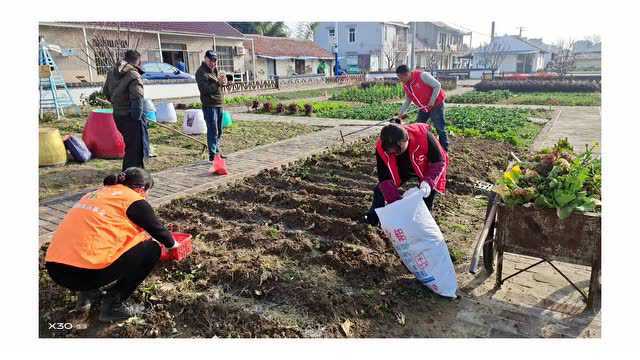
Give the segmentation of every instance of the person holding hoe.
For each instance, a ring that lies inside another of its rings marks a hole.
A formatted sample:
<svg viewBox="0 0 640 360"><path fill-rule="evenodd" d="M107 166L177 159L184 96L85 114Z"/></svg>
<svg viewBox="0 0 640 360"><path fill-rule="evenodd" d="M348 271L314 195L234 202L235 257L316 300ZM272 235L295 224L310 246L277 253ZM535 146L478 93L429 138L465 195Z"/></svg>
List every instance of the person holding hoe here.
<svg viewBox="0 0 640 360"><path fill-rule="evenodd" d="M364 217L365 222L374 226L379 226L379 219L375 210L402 198L399 187L412 178L418 178L419 188L427 190L424 201L430 211L432 210L434 199L437 193L445 193L446 175L448 164L448 155L432 133L429 125L424 123L418 123L403 125L392 123L383 127L375 145L378 178L379 182L373 190L373 201L370 209Z"/></svg>
<svg viewBox="0 0 640 360"><path fill-rule="evenodd" d="M409 71L409 68L405 65L399 65L396 70L396 74L403 85L403 89L406 96L405 101L401 107L398 118L402 119L406 118L407 110L411 103L415 104L419 110L417 118L417 123L425 123L430 119L437 131L440 144L444 150L448 152L449 147L445 124L445 115L444 111L446 94L442 88L440 82L427 72L420 70Z"/></svg>
<svg viewBox="0 0 640 360"><path fill-rule="evenodd" d="M130 49L124 53L124 60L116 64L107 74L105 83L102 90L107 99L113 105L113 115L118 131L122 134L125 146L122 170L132 167L144 168L143 159L149 156L149 139L146 120L143 109L144 93L142 76L143 72L139 65L141 56L138 51Z"/></svg>
<svg viewBox="0 0 640 360"><path fill-rule="evenodd" d="M140 306L135 307L125 304L126 300L150 273L160 258L161 252L160 242L168 249L177 249L180 243L174 240L172 235L160 222L149 203L145 199L153 185L153 180L150 174L143 169L133 167L104 179L104 187L85 195L70 209L54 234L45 257L45 266L52 280L58 284L71 290L79 292L76 309L86 311L102 297L101 288L108 287L102 300L99 319L106 322L124 320L141 312Z"/></svg>
<svg viewBox="0 0 640 360"><path fill-rule="evenodd" d="M195 76L200 94L200 98L205 121L207 128L207 139L209 155L209 161L213 162L216 155L225 158L221 153L219 143L223 130L223 111L222 106L224 102L224 98L222 90L226 83L226 78L224 74L218 70L217 63L217 54L212 50L207 50L205 54L204 60L196 72ZM212 165L211 173L215 172Z"/></svg>

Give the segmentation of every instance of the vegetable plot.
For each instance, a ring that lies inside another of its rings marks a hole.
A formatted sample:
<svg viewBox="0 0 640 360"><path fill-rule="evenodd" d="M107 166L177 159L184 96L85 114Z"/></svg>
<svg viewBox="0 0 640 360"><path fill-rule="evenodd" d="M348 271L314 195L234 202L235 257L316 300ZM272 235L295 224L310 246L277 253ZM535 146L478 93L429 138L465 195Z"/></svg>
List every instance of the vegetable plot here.
<svg viewBox="0 0 640 360"><path fill-rule="evenodd" d="M542 92L520 93L515 93L508 90L494 90L485 92L477 91L473 91L460 95L455 95L451 96L446 100L450 103L492 104L513 104L536 105L575 106L599 106L601 103L601 94L597 92L590 93L580 92Z"/></svg>
<svg viewBox="0 0 640 360"><path fill-rule="evenodd" d="M449 131L466 136L477 136L507 142L517 146L525 146L531 143L540 130L541 126L528 121L529 116L533 113L527 109L512 109L489 107L453 107L446 110L446 115L447 127Z"/></svg>
<svg viewBox="0 0 640 360"><path fill-rule="evenodd" d="M585 152L577 156L573 149L566 138L561 140L551 149L547 149L537 153L532 159L513 166L498 182L496 191L508 206L517 206L533 202L537 208L556 208L559 219L564 219L571 215L574 211L587 212L595 211L600 205L601 189L601 160L593 155L593 147L587 147Z"/></svg>
<svg viewBox="0 0 640 360"><path fill-rule="evenodd" d="M336 100L356 102L361 102L371 104L393 99L396 99L404 97L404 93L401 85L396 85L391 86L383 85L375 85L364 88L352 88L336 94L331 97L331 100Z"/></svg>

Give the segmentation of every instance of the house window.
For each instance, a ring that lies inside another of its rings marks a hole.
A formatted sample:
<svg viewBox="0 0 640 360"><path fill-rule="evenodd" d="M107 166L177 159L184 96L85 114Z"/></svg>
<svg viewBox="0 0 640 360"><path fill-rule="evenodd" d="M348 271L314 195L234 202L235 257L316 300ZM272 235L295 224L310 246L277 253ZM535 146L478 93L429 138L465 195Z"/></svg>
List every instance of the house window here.
<svg viewBox="0 0 640 360"><path fill-rule="evenodd" d="M354 43L356 40L356 29L352 27L353 28L349 28L349 41L350 43Z"/></svg>
<svg viewBox="0 0 640 360"><path fill-rule="evenodd" d="M299 75L305 74L305 60L297 59L295 59L295 72L298 76Z"/></svg>
<svg viewBox="0 0 640 360"><path fill-rule="evenodd" d="M233 58L233 48L230 46L217 46L215 50L217 54L218 58L218 68L228 73L234 73Z"/></svg>
<svg viewBox="0 0 640 360"><path fill-rule="evenodd" d="M329 29L328 32L330 38L336 37L335 36L335 29Z"/></svg>

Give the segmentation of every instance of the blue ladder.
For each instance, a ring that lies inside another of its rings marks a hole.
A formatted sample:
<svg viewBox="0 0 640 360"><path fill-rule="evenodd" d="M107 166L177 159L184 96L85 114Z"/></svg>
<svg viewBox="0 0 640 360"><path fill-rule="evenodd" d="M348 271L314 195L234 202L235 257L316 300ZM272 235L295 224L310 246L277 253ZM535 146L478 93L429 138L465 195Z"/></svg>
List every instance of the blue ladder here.
<svg viewBox="0 0 640 360"><path fill-rule="evenodd" d="M73 107L78 114L81 111L75 103L67 87L63 77L57 70L58 69L49 51L48 45L43 41L41 41L39 55L39 65L49 66L50 71L48 77L40 77L40 117L46 112L55 112L57 119L64 116L64 109Z"/></svg>

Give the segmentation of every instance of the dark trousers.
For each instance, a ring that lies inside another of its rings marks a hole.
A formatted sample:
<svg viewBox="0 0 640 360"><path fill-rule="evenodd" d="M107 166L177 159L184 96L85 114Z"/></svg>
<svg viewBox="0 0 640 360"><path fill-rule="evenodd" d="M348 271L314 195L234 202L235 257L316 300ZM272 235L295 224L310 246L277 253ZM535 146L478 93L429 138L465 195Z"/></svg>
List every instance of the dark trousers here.
<svg viewBox="0 0 640 360"><path fill-rule="evenodd" d="M119 132L122 134L125 146L125 154L124 154L122 170L132 167L144 168L143 159L144 159L145 149L144 143L146 131L146 126L144 121L137 120L133 120L129 114L114 114L114 119Z"/></svg>
<svg viewBox="0 0 640 360"><path fill-rule="evenodd" d="M214 157L219 151L219 141L222 135L223 129L222 131L223 118L222 111L223 113L222 107L203 107L203 112L205 121L207 128L207 140L209 155L209 160L212 161Z"/></svg>
<svg viewBox="0 0 640 360"><path fill-rule="evenodd" d="M372 225L377 226L379 225L379 219L375 211L376 208L385 207L385 200L383 195L381 191L377 185L373 188L373 198L371 207L367 214L367 222ZM424 201L430 212L432 209L434 200L437 193L435 190L432 190L430 194L427 198L424 198Z"/></svg>
<svg viewBox="0 0 640 360"><path fill-rule="evenodd" d="M85 269L59 263L49 262L45 264L47 271L54 282L73 291L83 291L94 290L109 284L116 282L114 286L109 289L109 293L119 295L122 300L128 298L149 274L159 260L161 252L160 246L156 241L149 239L138 244L127 251L110 265L103 269Z"/></svg>
<svg viewBox="0 0 640 360"><path fill-rule="evenodd" d="M448 152L448 147L449 145L446 130L445 118L444 107L444 103L438 107L433 109L429 112L423 111L419 111L416 121L420 123L426 123L430 119L438 134L439 141L444 150Z"/></svg>

